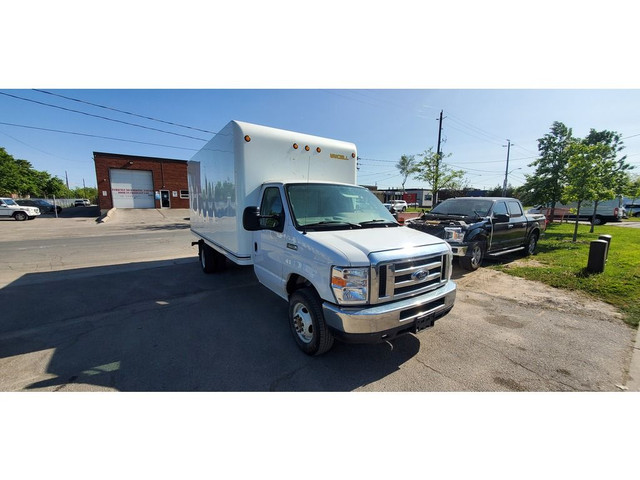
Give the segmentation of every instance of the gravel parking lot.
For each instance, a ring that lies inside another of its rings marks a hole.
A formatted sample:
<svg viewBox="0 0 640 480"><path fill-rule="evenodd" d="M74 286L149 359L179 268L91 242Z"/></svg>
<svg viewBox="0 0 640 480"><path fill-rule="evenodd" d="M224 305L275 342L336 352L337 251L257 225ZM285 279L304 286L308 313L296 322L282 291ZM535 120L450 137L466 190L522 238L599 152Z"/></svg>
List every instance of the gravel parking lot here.
<svg viewBox="0 0 640 480"><path fill-rule="evenodd" d="M304 356L293 343L286 321L286 303L258 284L250 268L231 265L223 275L202 275L188 227L188 210L116 211L106 224L97 224L94 217L40 218L30 222L1 222L0 297L5 312L0 320L0 391L370 391L471 392L494 391L622 391L625 387L636 332L622 322L617 311L605 303L486 269L470 273L456 268L454 275L460 289L453 312L419 335L401 337L389 345L348 345L337 343L329 353L316 359Z"/></svg>

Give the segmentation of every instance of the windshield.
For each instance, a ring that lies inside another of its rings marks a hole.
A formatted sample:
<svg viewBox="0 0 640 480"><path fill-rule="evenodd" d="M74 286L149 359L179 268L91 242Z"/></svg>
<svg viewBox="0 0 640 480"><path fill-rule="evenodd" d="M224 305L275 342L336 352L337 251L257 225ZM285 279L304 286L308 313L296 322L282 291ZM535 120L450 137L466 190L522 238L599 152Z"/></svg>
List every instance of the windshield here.
<svg viewBox="0 0 640 480"><path fill-rule="evenodd" d="M396 225L397 223L391 214L380 201L369 190L357 186L333 184L288 184L286 189L294 221L297 227L329 228L334 227L339 228L344 227L355 228Z"/></svg>
<svg viewBox="0 0 640 480"><path fill-rule="evenodd" d="M9 198L2 199L6 205L13 205L17 206L18 204L16 202Z"/></svg>
<svg viewBox="0 0 640 480"><path fill-rule="evenodd" d="M464 199L447 199L432 209L430 213L435 214L461 216L478 216L480 217L487 216L491 207L493 202L490 200L484 200L480 198L468 198Z"/></svg>

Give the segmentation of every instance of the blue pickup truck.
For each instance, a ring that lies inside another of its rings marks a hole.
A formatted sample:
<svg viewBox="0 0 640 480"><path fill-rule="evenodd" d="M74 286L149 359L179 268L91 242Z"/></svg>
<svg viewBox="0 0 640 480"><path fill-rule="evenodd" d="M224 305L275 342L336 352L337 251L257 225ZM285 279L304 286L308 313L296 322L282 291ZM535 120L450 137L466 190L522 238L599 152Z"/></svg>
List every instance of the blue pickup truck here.
<svg viewBox="0 0 640 480"><path fill-rule="evenodd" d="M547 226L545 216L540 214L526 214L518 199L499 197L462 197L448 199L439 204L430 211L415 219L408 220L404 223L410 227L446 240L450 244L454 256L458 256L460 267L473 272L480 267L485 256L497 256L521 250L526 255L534 254L540 236Z"/></svg>

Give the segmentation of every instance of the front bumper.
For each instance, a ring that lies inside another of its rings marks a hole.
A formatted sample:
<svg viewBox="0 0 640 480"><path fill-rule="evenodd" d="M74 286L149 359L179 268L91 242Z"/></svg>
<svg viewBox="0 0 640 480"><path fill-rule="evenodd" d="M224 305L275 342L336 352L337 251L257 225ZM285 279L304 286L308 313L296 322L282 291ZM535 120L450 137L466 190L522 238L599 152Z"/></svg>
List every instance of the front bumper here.
<svg viewBox="0 0 640 480"><path fill-rule="evenodd" d="M421 330L428 321L432 325L435 320L445 315L450 311L454 304L456 293L456 283L450 280L441 287L416 297L389 303L361 308L357 307L342 307L326 302L322 305L326 323L335 335L342 340L360 343L371 343L394 337L401 333L415 331L417 324Z"/></svg>
<svg viewBox="0 0 640 480"><path fill-rule="evenodd" d="M467 255L467 250L468 252L469 245L465 244L449 244L451 248L453 256L461 256L463 257Z"/></svg>

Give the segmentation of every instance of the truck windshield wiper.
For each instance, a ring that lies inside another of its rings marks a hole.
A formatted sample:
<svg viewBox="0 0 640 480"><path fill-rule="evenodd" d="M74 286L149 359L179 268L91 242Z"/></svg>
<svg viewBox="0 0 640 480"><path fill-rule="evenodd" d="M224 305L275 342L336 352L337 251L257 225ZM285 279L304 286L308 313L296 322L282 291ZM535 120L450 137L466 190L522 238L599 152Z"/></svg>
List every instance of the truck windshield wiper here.
<svg viewBox="0 0 640 480"><path fill-rule="evenodd" d="M393 225L398 225L394 222L391 222L387 220L383 219L374 219L372 220L360 222L360 225L363 226L367 225L370 226L374 226L378 225L382 226Z"/></svg>
<svg viewBox="0 0 640 480"><path fill-rule="evenodd" d="M357 224L343 221L323 221L319 222L302 225L302 228L311 228L321 226L349 226L355 228L361 228L362 226L361 224Z"/></svg>

